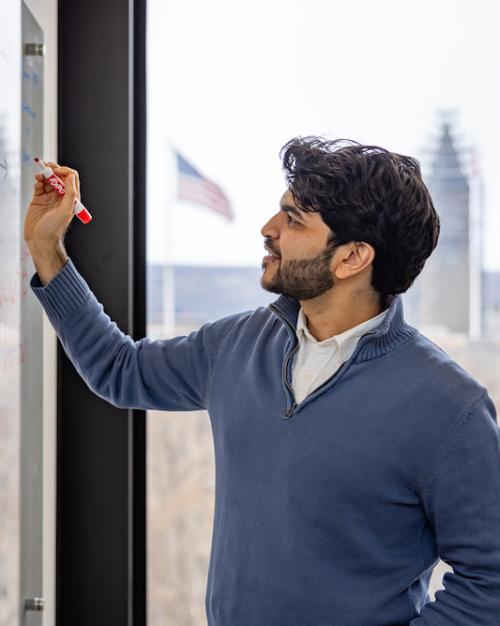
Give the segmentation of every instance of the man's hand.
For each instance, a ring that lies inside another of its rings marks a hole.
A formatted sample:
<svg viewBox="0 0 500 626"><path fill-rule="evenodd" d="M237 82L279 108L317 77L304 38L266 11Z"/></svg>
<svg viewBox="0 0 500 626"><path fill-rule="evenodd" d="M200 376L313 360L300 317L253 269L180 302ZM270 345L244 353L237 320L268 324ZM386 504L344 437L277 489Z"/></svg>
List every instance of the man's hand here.
<svg viewBox="0 0 500 626"><path fill-rule="evenodd" d="M65 183L65 196L60 196L44 178L41 174L37 174L32 199L27 212L24 223L24 238L31 251L32 246L40 248L53 246L62 241L65 234L74 215L73 206L76 198L80 200L80 186L78 172L68 167L62 167L52 162L47 162L57 176Z"/></svg>
<svg viewBox="0 0 500 626"><path fill-rule="evenodd" d="M36 174L33 195L24 222L24 239L28 246L41 282L46 286L50 281L62 268L68 259L63 243L63 238L74 216L73 209L75 199L80 199L80 183L77 171L51 162L46 162L53 170L56 175L63 180L65 187L65 195L61 196L54 190L41 174Z"/></svg>

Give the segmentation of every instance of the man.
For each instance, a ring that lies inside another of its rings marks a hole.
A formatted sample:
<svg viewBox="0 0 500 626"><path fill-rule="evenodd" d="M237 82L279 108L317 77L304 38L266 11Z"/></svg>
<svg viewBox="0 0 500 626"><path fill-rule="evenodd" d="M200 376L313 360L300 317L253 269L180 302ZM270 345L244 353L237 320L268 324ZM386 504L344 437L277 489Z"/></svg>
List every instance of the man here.
<svg viewBox="0 0 500 626"><path fill-rule="evenodd" d="M38 179L23 231L37 270L30 283L76 368L91 390L117 407L169 410L209 410L216 458L216 507L205 603L209 626L491 626L500 624L500 437L495 408L486 388L404 319L401 296L411 285L439 240L439 220L415 159L374 146L310 137L291 139L281 151L288 184L278 210L261 229L269 254L263 261L262 288L281 295L272 304L207 323L189 335L155 341L145 338L135 342L113 324L64 250L62 239L72 216L73 199L80 196L77 171L51 164L67 183L67 194L61 201ZM453 567L432 603L427 593L429 579L439 557Z"/></svg>

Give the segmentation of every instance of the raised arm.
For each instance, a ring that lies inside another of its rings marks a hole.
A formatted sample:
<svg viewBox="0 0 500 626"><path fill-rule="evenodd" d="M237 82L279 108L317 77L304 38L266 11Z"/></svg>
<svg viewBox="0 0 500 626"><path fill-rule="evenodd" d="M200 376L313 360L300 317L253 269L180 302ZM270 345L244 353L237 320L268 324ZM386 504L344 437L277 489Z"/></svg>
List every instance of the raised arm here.
<svg viewBox="0 0 500 626"><path fill-rule="evenodd" d="M172 410L193 410L206 408L211 380L219 353L239 313L204 325L186 336L154 341L148 338L134 341L122 332L106 313L64 250L63 238L73 217L73 206L75 198L81 199L78 171L50 162L46 162L65 183L65 194L62 198L46 182L41 175L37 175L32 198L24 223L24 237L31 252L37 273L33 275L30 286L44 308L68 356L81 376L92 391L117 407Z"/></svg>
<svg viewBox="0 0 500 626"><path fill-rule="evenodd" d="M146 338L136 341L121 331L105 312L69 257L64 266L44 288L37 273L33 275L30 286L44 308L68 356L80 375L94 393L118 407L186 411L206 408L211 378L225 340L240 314L236 314L205 324L198 330L187 335L161 340L153 340Z"/></svg>

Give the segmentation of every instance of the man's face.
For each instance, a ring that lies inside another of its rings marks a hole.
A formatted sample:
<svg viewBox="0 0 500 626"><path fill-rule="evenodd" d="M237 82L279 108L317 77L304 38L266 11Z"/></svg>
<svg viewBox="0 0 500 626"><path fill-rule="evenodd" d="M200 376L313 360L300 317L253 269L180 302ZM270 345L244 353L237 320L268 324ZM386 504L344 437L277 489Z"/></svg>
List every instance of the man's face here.
<svg viewBox="0 0 500 626"><path fill-rule="evenodd" d="M264 245L280 258L263 257L262 266L261 287L267 291L292 297L298 300L305 300L319 296L333 287L334 283L331 260L337 247L326 247L331 231L318 212L301 212L295 203L291 193L288 189L283 195L280 202L280 210L262 227L261 232L265 239Z"/></svg>

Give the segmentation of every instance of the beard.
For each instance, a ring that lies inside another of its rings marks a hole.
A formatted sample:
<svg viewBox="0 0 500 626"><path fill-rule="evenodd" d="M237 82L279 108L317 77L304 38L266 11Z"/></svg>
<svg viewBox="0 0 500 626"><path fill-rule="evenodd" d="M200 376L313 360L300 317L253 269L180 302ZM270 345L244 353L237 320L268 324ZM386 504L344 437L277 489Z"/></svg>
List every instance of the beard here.
<svg viewBox="0 0 500 626"><path fill-rule="evenodd" d="M287 261L280 259L262 263L263 272L260 282L263 289L273 293L286 295L297 300L307 300L321 295L333 287L334 279L330 266L330 262L338 246L334 245L327 245L324 250L314 257L303 259L294 259Z"/></svg>

